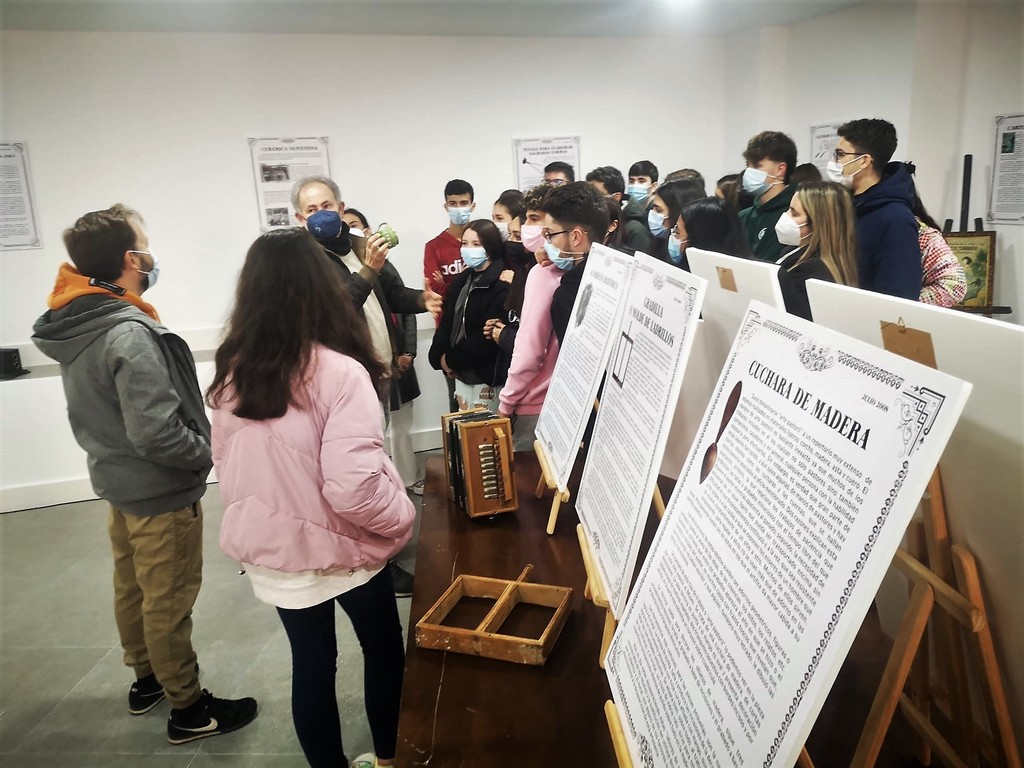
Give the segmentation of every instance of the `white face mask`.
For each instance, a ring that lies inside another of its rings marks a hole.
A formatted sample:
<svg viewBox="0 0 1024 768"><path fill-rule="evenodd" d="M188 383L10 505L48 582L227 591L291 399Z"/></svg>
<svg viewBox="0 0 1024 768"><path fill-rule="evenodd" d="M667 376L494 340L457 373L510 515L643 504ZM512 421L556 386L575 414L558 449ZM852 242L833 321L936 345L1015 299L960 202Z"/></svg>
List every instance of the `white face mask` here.
<svg viewBox="0 0 1024 768"><path fill-rule="evenodd" d="M508 241L509 237L508 222L493 222L499 231L503 241Z"/></svg>
<svg viewBox="0 0 1024 768"><path fill-rule="evenodd" d="M801 235L801 229L807 226L807 223L801 224L797 223L787 210L780 218L775 226L775 233L780 244L794 246L799 246L804 238L810 237L810 232L806 235Z"/></svg>
<svg viewBox="0 0 1024 768"><path fill-rule="evenodd" d="M828 161L826 170L829 180L839 184L847 189L851 189L854 176L862 170L863 168L849 175L844 175L844 170L845 166L866 156L864 153L844 163L840 163L834 160Z"/></svg>

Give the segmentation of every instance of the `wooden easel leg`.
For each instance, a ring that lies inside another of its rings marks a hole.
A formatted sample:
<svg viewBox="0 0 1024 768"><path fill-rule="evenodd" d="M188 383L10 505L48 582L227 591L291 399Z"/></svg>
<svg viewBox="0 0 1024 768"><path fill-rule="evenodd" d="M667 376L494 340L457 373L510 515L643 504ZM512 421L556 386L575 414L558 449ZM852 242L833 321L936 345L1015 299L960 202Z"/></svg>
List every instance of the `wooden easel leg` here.
<svg viewBox="0 0 1024 768"><path fill-rule="evenodd" d="M901 692L918 648L934 604L934 592L928 584L919 581L914 589L905 615L902 621L874 700L851 763L852 768L869 768L875 764L887 731L900 698Z"/></svg>
<svg viewBox="0 0 1024 768"><path fill-rule="evenodd" d="M953 562L960 591L981 612L984 619L982 625L971 637L970 644L979 674L995 748L1002 765L1012 768L1021 768L1021 758L1017 748L998 665L990 627L988 622L975 559L969 551L956 544L952 549Z"/></svg>
<svg viewBox="0 0 1024 768"><path fill-rule="evenodd" d="M538 481L535 491L535 498L542 498L543 494L547 487L546 479L542 473Z"/></svg>
<svg viewBox="0 0 1024 768"><path fill-rule="evenodd" d="M923 635L910 672L909 686L912 703L927 721L930 715L930 678L928 632L926 631ZM915 558L922 562L926 562L924 535L924 526L922 520L916 520L907 530L907 551ZM916 729L912 729L914 755L919 764L926 766L931 765L931 750L928 742ZM911 593L914 581L910 581Z"/></svg>
<svg viewBox="0 0 1024 768"><path fill-rule="evenodd" d="M655 485L653 500L656 511L658 515L659 519L663 518L666 510L666 505L659 487Z"/></svg>
<svg viewBox="0 0 1024 768"><path fill-rule="evenodd" d="M560 493L556 490L553 499L548 521L545 532L549 535L553 535L554 533L560 507L563 501L568 501L568 493Z"/></svg>
<svg viewBox="0 0 1024 768"><path fill-rule="evenodd" d="M614 702L610 700L606 702L604 709L611 738L619 768L632 768L633 764L624 735L621 720Z"/></svg>
<svg viewBox="0 0 1024 768"><path fill-rule="evenodd" d="M606 611L599 660L599 667L605 670L605 660L617 625L617 621L614 617L610 607Z"/></svg>
<svg viewBox="0 0 1024 768"><path fill-rule="evenodd" d="M952 744L965 762L972 766L977 764L977 756L966 669L963 642L960 627L954 618L944 611L937 611L933 618L935 648L948 691L953 732ZM929 481L927 502L924 506L923 520L929 568L951 587L955 582L949 536L940 474L937 468Z"/></svg>
<svg viewBox="0 0 1024 768"><path fill-rule="evenodd" d="M801 751L797 761L798 768L814 768L814 765L807 750L806 745Z"/></svg>

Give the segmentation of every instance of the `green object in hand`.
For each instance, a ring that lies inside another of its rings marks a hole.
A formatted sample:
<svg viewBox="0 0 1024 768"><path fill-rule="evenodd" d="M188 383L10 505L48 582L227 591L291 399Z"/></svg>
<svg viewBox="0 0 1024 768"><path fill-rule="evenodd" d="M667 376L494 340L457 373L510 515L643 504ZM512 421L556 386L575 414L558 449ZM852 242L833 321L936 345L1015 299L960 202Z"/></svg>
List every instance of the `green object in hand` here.
<svg viewBox="0 0 1024 768"><path fill-rule="evenodd" d="M392 226L386 223L382 223L378 228L377 233L381 235L386 241L391 249L399 244L399 238Z"/></svg>

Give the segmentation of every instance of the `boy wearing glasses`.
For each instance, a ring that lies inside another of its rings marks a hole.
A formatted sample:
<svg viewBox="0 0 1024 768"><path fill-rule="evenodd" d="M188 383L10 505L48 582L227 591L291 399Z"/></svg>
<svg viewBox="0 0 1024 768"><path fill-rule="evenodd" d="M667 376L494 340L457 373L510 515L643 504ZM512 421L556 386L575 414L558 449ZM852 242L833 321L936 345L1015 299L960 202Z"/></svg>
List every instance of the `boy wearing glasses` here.
<svg viewBox="0 0 1024 768"><path fill-rule="evenodd" d="M897 134L893 124L881 119L856 119L838 128L839 141L827 171L830 180L840 184L852 192L856 223L858 277L861 288L912 300L919 300L922 281L922 265L917 224L912 212L913 182L903 163L889 162L897 146Z"/></svg>

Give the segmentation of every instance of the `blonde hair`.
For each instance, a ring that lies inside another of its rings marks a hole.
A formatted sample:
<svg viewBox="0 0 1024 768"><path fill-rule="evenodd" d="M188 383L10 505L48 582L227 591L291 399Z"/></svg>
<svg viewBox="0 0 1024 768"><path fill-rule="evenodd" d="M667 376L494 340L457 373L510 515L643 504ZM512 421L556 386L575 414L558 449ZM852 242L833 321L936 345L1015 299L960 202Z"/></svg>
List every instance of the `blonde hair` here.
<svg viewBox="0 0 1024 768"><path fill-rule="evenodd" d="M807 214L807 221L812 230L808 244L792 269L809 258L817 257L822 260L838 284L858 287L854 225L855 218L850 193L838 183L824 181L800 183L796 193Z"/></svg>

